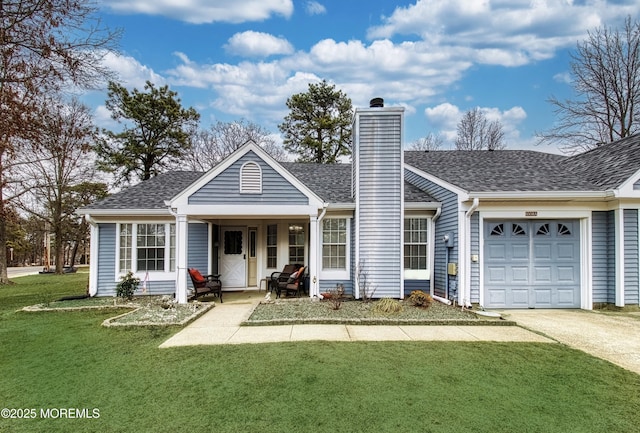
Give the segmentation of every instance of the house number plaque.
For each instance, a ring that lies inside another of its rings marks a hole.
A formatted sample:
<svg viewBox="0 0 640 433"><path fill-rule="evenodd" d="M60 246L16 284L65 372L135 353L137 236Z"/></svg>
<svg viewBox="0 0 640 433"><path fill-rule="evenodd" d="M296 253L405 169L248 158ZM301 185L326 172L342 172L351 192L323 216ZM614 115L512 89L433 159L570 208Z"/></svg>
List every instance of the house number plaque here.
<svg viewBox="0 0 640 433"><path fill-rule="evenodd" d="M538 215L538 212L536 211L525 211L525 216L530 217L534 217Z"/></svg>

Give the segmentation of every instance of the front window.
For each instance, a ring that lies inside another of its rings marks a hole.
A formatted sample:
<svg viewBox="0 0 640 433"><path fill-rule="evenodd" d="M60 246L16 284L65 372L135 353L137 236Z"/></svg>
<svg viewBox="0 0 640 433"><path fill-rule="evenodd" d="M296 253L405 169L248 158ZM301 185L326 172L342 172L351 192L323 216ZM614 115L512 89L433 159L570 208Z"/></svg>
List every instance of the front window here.
<svg viewBox="0 0 640 433"><path fill-rule="evenodd" d="M289 224L289 264L304 264L305 242L305 238L304 227L299 224Z"/></svg>
<svg viewBox="0 0 640 433"><path fill-rule="evenodd" d="M164 224L138 224L137 229L137 271L164 271L165 247L166 243L165 232L165 228Z"/></svg>
<svg viewBox="0 0 640 433"><path fill-rule="evenodd" d="M427 273L428 267L428 219L424 218L406 218L404 230L404 261L405 277L416 279L429 278Z"/></svg>
<svg viewBox="0 0 640 433"><path fill-rule="evenodd" d="M128 271L138 272L157 271L161 272L170 271L175 271L176 261L176 235L175 224L155 223L151 224L120 224L119 233L119 272L124 273Z"/></svg>
<svg viewBox="0 0 640 433"><path fill-rule="evenodd" d="M133 237L132 230L132 224L121 224L120 227L119 239L120 239L119 246L119 267L121 272L126 273L132 269L132 241Z"/></svg>
<svg viewBox="0 0 640 433"><path fill-rule="evenodd" d="M323 220L322 233L322 239L323 243L322 252L322 257L323 269L346 269L347 234L347 226L345 218L328 218Z"/></svg>
<svg viewBox="0 0 640 433"><path fill-rule="evenodd" d="M267 268L277 268L277 224L267 225Z"/></svg>

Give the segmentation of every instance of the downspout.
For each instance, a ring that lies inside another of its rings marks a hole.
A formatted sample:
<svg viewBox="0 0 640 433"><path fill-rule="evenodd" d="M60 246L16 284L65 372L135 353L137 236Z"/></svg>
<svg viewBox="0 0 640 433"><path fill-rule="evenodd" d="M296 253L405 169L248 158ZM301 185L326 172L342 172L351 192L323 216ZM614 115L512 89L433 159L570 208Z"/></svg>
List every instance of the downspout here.
<svg viewBox="0 0 640 433"><path fill-rule="evenodd" d="M462 294L463 295L462 299L465 307L469 308L472 306L470 300L471 293L470 284L471 284L470 277L470 257L469 253L470 247L471 218L479 206L479 198L475 197L470 208L469 208L465 214L465 242L463 259L464 257L464 270L465 268L464 276L465 280L463 285Z"/></svg>
<svg viewBox="0 0 640 433"><path fill-rule="evenodd" d="M430 274L430 294L434 297L435 279L435 247L434 249L434 253L432 256L430 266L431 271ZM442 212L442 208L438 207L432 219L433 234L431 240L435 246L435 223L439 218Z"/></svg>
<svg viewBox="0 0 640 433"><path fill-rule="evenodd" d="M90 269L88 293L90 297L96 296L98 291L98 256L99 236L98 223L92 218L90 214L84 214L85 221L91 226L90 235Z"/></svg>
<svg viewBox="0 0 640 433"><path fill-rule="evenodd" d="M317 220L317 228L316 226L317 234L316 233L317 244L315 247L317 252L316 256L316 260L314 272L313 276L310 275L310 286L314 289L309 291L309 297L317 297L319 294L319 290L317 286L319 270L321 265L322 257L322 251L320 247L321 243L321 229L322 221L326 214L328 207L328 203L323 203L323 207L321 212Z"/></svg>

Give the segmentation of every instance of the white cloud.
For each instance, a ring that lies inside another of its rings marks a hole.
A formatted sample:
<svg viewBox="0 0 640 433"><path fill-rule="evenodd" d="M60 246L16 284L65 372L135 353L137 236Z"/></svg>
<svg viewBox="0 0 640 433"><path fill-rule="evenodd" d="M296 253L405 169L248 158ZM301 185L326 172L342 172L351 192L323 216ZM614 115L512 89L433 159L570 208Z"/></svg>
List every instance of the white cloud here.
<svg viewBox="0 0 640 433"><path fill-rule="evenodd" d="M308 15L318 15L325 14L326 10L325 6L316 1L307 1L306 4L306 11Z"/></svg>
<svg viewBox="0 0 640 433"><path fill-rule="evenodd" d="M478 63L508 66L516 66L552 57L557 50L564 47L571 47L586 35L586 31L601 26L604 22L618 21L638 9L623 5L603 2L599 0L588 0L580 3L566 0L501 0L497 1L439 0L417 0L415 4L397 8L389 17L383 17L383 24L369 28L368 35L371 39L390 38L396 35L417 35L424 41L434 46L452 49L467 48L468 59Z"/></svg>
<svg viewBox="0 0 640 433"><path fill-rule="evenodd" d="M108 53L103 60L104 65L117 74L119 82L126 87L131 88L136 88L140 89L144 87L147 80L157 85L162 85L166 84L164 78L145 65L143 65L134 58L130 56Z"/></svg>
<svg viewBox="0 0 640 433"><path fill-rule="evenodd" d="M444 137L447 142L454 143L457 133L457 126L467 109L462 110L457 106L446 102L433 107L428 107L424 110L425 116L430 126ZM489 121L497 120L502 124L507 148L517 148L521 147L520 138L520 133L518 127L527 116L525 111L521 106L516 106L504 111L494 107L480 107L480 109Z"/></svg>
<svg viewBox="0 0 640 433"><path fill-rule="evenodd" d="M267 33L251 31L234 34L229 40L225 48L228 52L238 55L254 57L266 57L278 54L291 54L294 50L293 46L285 39L277 37Z"/></svg>
<svg viewBox="0 0 640 433"><path fill-rule="evenodd" d="M220 22L240 23L250 21L262 21L270 18L276 14L288 18L292 15L294 7L292 0L192 0L188 1L180 0L106 0L106 5L117 13L133 13L164 16L196 24Z"/></svg>
<svg viewBox="0 0 640 433"><path fill-rule="evenodd" d="M554 75L553 79L557 82L567 84L571 84L572 80L571 76L569 72L563 72L555 75Z"/></svg>

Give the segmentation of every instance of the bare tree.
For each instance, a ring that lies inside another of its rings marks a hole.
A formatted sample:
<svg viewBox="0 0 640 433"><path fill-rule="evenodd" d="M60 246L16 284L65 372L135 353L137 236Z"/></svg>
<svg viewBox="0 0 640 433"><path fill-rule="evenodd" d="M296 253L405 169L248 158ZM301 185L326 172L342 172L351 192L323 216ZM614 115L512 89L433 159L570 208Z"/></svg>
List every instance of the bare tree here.
<svg viewBox="0 0 640 433"><path fill-rule="evenodd" d="M95 2L82 0L1 0L0 5L0 246L0 284L8 284L7 269L5 211L9 197L5 197L5 189L11 180L6 177L18 150L17 146L38 135L40 131L37 114L43 95L54 93L61 89L93 87L107 72L101 59L114 48L119 34L105 29L95 17L97 6Z"/></svg>
<svg viewBox="0 0 640 433"><path fill-rule="evenodd" d="M418 151L429 151L440 150L444 143L444 139L441 134L434 134L433 132L429 132L425 137L422 137L412 142L409 146L409 150Z"/></svg>
<svg viewBox="0 0 640 433"><path fill-rule="evenodd" d="M95 134L92 118L88 108L75 100L68 105L52 101L43 107L40 114L42 130L34 142L24 146L19 158L24 161L22 168L22 186L29 193L22 196L22 209L37 216L46 222L53 235L56 273L62 273L64 262L64 247L76 219L74 212L76 208L73 198L76 185L91 181L93 177L93 163L90 152Z"/></svg>
<svg viewBox="0 0 640 433"><path fill-rule="evenodd" d="M500 120L489 121L486 116L479 107L468 111L464 114L457 127L457 136L455 142L456 150L498 150L506 148L504 141L504 132Z"/></svg>
<svg viewBox="0 0 640 433"><path fill-rule="evenodd" d="M547 132L538 133L539 143L559 145L567 154L579 153L639 132L640 108L640 23L634 22L628 16L622 30L600 27L589 33L586 40L579 43L576 52L571 55L571 69L572 83L576 98L563 100L551 97L549 101L553 106L558 119L556 126Z"/></svg>
<svg viewBox="0 0 640 433"><path fill-rule="evenodd" d="M272 135L264 128L252 122L242 119L237 121L227 122L218 121L207 130L199 130L192 137L191 149L189 149L181 162L182 166L186 165L190 169L196 171L207 171L248 141L251 140L261 147L276 160L283 161L287 159L287 155L283 148L276 143Z"/></svg>

